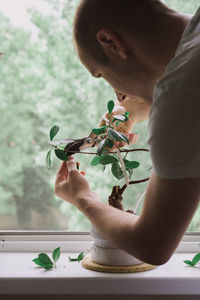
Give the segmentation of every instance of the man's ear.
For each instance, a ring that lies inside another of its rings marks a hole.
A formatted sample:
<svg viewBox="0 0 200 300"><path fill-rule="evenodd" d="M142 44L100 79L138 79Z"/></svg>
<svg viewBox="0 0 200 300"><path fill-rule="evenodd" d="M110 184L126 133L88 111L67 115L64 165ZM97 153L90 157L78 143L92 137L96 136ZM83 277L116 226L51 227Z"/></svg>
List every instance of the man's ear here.
<svg viewBox="0 0 200 300"><path fill-rule="evenodd" d="M113 54L117 55L123 59L126 59L127 57L127 53L125 49L125 47L123 43L117 35L110 31L106 29L101 29L103 30L99 30L96 35L97 40L101 45L104 50L108 53L109 51L112 55Z"/></svg>

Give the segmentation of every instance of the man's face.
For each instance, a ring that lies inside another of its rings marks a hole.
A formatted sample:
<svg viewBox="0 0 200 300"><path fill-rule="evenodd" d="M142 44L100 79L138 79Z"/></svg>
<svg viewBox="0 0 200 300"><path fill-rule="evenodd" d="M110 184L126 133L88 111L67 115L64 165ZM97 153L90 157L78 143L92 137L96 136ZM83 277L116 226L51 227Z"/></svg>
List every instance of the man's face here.
<svg viewBox="0 0 200 300"><path fill-rule="evenodd" d="M135 96L140 97L151 103L152 101L153 88L154 88L156 81L155 75L149 70L147 66L142 63L139 59L137 60L125 61L121 60L112 62L109 61L106 65L99 63L79 50L79 55L80 59L84 65L92 75L97 78L104 78L113 88L116 92L130 97Z"/></svg>

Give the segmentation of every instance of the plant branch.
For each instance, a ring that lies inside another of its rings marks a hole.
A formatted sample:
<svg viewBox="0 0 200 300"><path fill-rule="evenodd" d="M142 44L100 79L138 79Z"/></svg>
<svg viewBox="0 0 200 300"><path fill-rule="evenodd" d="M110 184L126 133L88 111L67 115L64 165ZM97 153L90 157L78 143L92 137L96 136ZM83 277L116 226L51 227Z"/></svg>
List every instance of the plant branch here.
<svg viewBox="0 0 200 300"><path fill-rule="evenodd" d="M129 185L134 184L136 184L148 181L150 178L149 177L144 179L133 181L131 181L130 180ZM121 195L127 187L126 183L120 190Z"/></svg>
<svg viewBox="0 0 200 300"><path fill-rule="evenodd" d="M120 186L113 186L112 192L110 196L108 198L109 205L110 205L123 211L124 211L124 209L122 203L123 198L122 195L124 191L127 187L126 183L121 189ZM136 205L134 211L130 210L130 209L125 212L127 212L136 214L136 210L140 202L144 195L144 193L143 193ZM148 178L143 179L134 181L130 181L129 184L135 184L144 182L150 179Z"/></svg>
<svg viewBox="0 0 200 300"><path fill-rule="evenodd" d="M128 149L120 150L121 153L127 152L125 153L131 152L142 151L149 152L149 149L141 148L138 148L134 149ZM71 153L72 151L75 155L75 153L82 154L97 155L97 153L95 152L91 152L81 151L79 152L70 150ZM115 154L119 152L117 151L105 151L107 152L102 152L102 154ZM63 150L63 149L56 147L54 148L58 149Z"/></svg>

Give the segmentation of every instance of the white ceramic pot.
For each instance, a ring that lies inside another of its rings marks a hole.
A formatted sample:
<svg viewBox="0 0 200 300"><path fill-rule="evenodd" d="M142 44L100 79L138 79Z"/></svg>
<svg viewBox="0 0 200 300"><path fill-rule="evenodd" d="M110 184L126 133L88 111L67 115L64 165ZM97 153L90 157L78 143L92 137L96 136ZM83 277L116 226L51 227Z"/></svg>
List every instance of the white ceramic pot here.
<svg viewBox="0 0 200 300"><path fill-rule="evenodd" d="M142 261L129 254L123 250L120 249L116 247L104 239L97 229L93 226L92 227L90 233L92 237L93 241L90 249L91 255L93 262L95 262L99 264L108 265L124 266L135 265L143 263Z"/></svg>

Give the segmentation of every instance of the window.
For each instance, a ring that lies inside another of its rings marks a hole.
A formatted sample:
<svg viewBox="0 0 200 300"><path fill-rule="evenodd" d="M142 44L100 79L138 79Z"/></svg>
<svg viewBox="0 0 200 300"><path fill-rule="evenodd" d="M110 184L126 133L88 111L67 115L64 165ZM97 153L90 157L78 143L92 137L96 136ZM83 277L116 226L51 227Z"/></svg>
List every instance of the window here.
<svg viewBox="0 0 200 300"><path fill-rule="evenodd" d="M16 3L10 0L0 2L0 14L1 26L0 31L1 51L5 53L1 58L0 103L0 138L1 142L0 155L0 230L53 230L76 231L90 231L90 222L77 209L54 196L53 190L55 175L60 163L55 157L53 161L53 166L51 170L46 170L45 159L48 148L48 131L55 124L61 128L57 138L73 137L78 138L85 137L98 122L105 109L107 101L116 98L112 89L103 79L94 79L81 64L75 52L72 39L72 25L74 13L79 1L75 0L21 0ZM114 179L110 177L107 169L103 172L100 167L88 167L92 158L85 155L77 154L76 158L80 163L81 170L85 171L92 188L101 196L103 202L107 202ZM124 195L124 203L125 209L133 209L138 199L145 189L148 183L142 183L131 187ZM148 153L143 152L131 155L142 164L135 170L134 179L139 179L149 176L151 163ZM184 12L194 13L199 5L199 0L184 0L174 1L167 0L167 4ZM135 147L147 148L147 122L135 125L134 131L139 133L139 140ZM188 230L198 231L200 226L198 219L199 210L198 209ZM140 213L142 206L141 204L137 211ZM114 183L122 185L122 181Z"/></svg>

